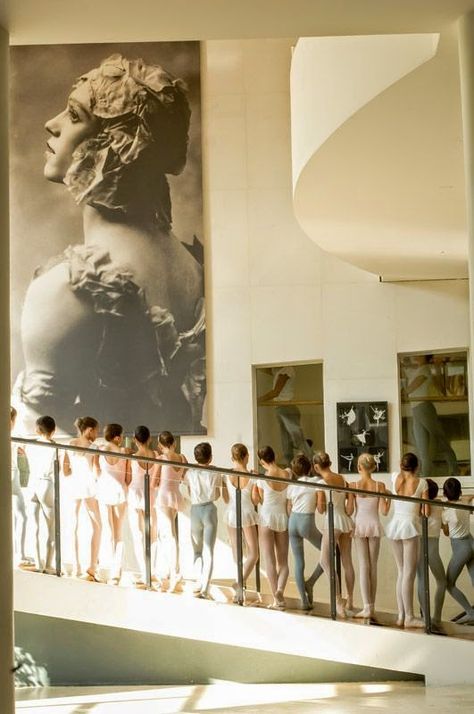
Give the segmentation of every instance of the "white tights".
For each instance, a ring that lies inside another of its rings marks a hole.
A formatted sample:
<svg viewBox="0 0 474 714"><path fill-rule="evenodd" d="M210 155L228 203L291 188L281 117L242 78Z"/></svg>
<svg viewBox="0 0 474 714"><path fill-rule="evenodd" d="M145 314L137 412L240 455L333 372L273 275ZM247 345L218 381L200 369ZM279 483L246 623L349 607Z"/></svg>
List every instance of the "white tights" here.
<svg viewBox="0 0 474 714"><path fill-rule="evenodd" d="M278 593L283 595L289 575L288 558L289 540L288 531L278 532L264 526L260 526L259 531L261 552L263 557L264 565L264 571L270 585L271 591L274 599Z"/></svg>
<svg viewBox="0 0 474 714"><path fill-rule="evenodd" d="M347 608L352 610L355 579L355 575L352 561L351 544L351 535L335 529L334 534L335 543L339 546L342 567L343 567L347 592ZM330 577L330 559L331 557L329 543L329 530L325 529L322 534L321 551L321 565L327 576ZM341 601L341 590L339 580L340 579L336 578L336 595L339 605Z"/></svg>
<svg viewBox="0 0 474 714"><path fill-rule="evenodd" d="M380 537L354 537L359 565L359 574L360 586L364 609L368 614L372 614L374 608L377 585L377 564L380 547Z"/></svg>
<svg viewBox="0 0 474 714"><path fill-rule="evenodd" d="M247 526L242 529L247 549L247 556L243 565L243 577L244 587L250 574L254 568L257 562L259 554L258 545L258 538L256 526ZM231 543L234 561L237 562L237 529L229 526L228 530Z"/></svg>
<svg viewBox="0 0 474 714"><path fill-rule="evenodd" d="M408 539L398 540L392 540L392 546L398 570L397 585L396 589L398 610L398 619L397 624L402 625L409 625L417 622L413 610L413 604L414 584L417 566L419 549L419 537L416 536Z"/></svg>
<svg viewBox="0 0 474 714"><path fill-rule="evenodd" d="M167 567L168 574L171 579L175 578L179 572L178 553L178 547L176 529L177 510L170 507L160 507L159 531L161 540L163 544Z"/></svg>

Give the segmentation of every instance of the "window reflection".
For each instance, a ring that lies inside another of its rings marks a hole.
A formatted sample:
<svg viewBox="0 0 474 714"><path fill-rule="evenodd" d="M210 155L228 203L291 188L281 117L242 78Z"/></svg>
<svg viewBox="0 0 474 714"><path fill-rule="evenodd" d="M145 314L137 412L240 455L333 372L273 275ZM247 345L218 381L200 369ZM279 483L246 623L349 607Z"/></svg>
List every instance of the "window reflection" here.
<svg viewBox="0 0 474 714"><path fill-rule="evenodd" d="M324 449L323 389L322 378L322 363L302 365L281 365L270 367L257 367L255 371L257 404L257 439L259 445L267 444L272 445L276 453L278 463L288 465L296 453L303 452L311 459L314 449Z"/></svg>
<svg viewBox="0 0 474 714"><path fill-rule="evenodd" d="M417 454L421 462L421 472L424 477L441 477L460 474L466 475L470 473L469 411L468 407L467 352L450 352L448 353L420 353L399 355L399 364L402 431L402 451L412 451Z"/></svg>

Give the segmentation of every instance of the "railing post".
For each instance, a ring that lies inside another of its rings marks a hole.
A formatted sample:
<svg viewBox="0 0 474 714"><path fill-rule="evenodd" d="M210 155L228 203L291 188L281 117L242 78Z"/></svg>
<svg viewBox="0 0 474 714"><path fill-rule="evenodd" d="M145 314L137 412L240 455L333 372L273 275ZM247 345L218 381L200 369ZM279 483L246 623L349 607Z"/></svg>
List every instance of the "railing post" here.
<svg viewBox="0 0 474 714"><path fill-rule="evenodd" d="M332 490L329 491L328 514L329 551L330 579L330 611L332 620L336 620L337 611L336 608L336 592L337 594L336 583L335 550L334 525L334 507Z"/></svg>
<svg viewBox="0 0 474 714"><path fill-rule="evenodd" d="M145 558L146 580L146 585L148 589L152 589L151 547L151 509L150 486L150 481L149 466L147 461L146 466L146 471L144 479L145 525Z"/></svg>
<svg viewBox="0 0 474 714"><path fill-rule="evenodd" d="M238 604L242 606L244 603L244 593L243 570L243 541L242 520L241 497L240 476L237 477L236 500L236 511L237 543L237 581L238 585L237 600Z"/></svg>
<svg viewBox="0 0 474 714"><path fill-rule="evenodd" d="M61 515L60 492L60 472L59 451L57 447L55 450L54 467L54 521L55 543L55 562L56 576L61 578L62 570L61 537Z"/></svg>
<svg viewBox="0 0 474 714"><path fill-rule="evenodd" d="M423 613L425 624L425 633L430 634L432 630L431 625L430 600L429 573L429 562L428 539L428 517L423 513L421 518L422 530L421 542L422 554L422 566L423 588Z"/></svg>

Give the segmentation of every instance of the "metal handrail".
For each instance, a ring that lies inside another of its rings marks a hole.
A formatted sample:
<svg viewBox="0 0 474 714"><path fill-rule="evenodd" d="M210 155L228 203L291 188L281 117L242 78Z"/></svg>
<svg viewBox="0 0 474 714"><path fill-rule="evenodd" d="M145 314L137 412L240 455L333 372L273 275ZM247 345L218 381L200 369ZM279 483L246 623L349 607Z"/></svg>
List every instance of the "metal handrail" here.
<svg viewBox="0 0 474 714"><path fill-rule="evenodd" d="M85 453L94 456L102 455L120 459L145 462L147 467L144 479L144 506L146 586L152 590L151 537L151 508L149 464L170 465L176 467L177 462L161 458L141 456L129 453L113 452L106 450L18 437L11 437L11 441L17 444L30 445L55 449L54 468L55 557L56 561L56 575L60 578L62 574L61 553L61 535L60 470L59 451ZM327 502L327 526L329 537L329 556L330 606L331 618L335 621L337 614L337 582L340 577L337 565L337 546L334 529L334 514L333 491L414 503L474 512L474 506L454 502L425 499L412 496L401 496L390 492L382 493L344 486L334 486L321 482L313 483L306 481L293 480L261 474L254 474L258 479L271 482L296 485L317 490L329 491L329 498ZM197 468L202 471L237 477L236 498L237 552L237 603L243 606L245 586L243 579L243 538L241 492L240 479L246 477L247 473L229 468L191 463L181 463L179 468L188 469ZM421 539L423 566L423 613L425 624L425 631L428 635L433 632L430 609L428 532L428 517L422 510L421 515L422 532ZM259 592L259 571L257 563L256 573L257 581L257 589Z"/></svg>
<svg viewBox="0 0 474 714"><path fill-rule="evenodd" d="M395 494L391 492L381 493L345 486L334 486L319 482L313 483L307 481L291 480L291 485L298 485L302 487L315 489L386 498L392 500L410 502L416 502L423 505L430 505L474 512L474 505L462 504L455 502L424 499L418 497ZM11 437L11 441L20 444L39 446L69 451L87 453L95 456L100 455L121 459L176 466L176 461L166 460L161 458L140 456L94 448L83 447L57 442L48 442L20 437ZM180 464L180 468L187 469L196 468L214 473L244 477L244 472L225 467L221 467L209 465L205 466L197 463L189 462ZM253 475L259 479L280 483L288 483L288 479L258 473ZM252 472L248 472L251 477Z"/></svg>

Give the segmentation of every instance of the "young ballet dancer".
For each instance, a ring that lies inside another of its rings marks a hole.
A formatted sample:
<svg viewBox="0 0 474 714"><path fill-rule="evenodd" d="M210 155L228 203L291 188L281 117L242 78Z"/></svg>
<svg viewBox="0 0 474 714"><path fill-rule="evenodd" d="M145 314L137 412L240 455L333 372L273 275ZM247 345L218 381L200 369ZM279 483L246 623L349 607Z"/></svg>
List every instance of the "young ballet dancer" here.
<svg viewBox="0 0 474 714"><path fill-rule="evenodd" d="M220 474L197 468L192 468L187 470L184 478L189 487L191 504L191 536L194 555L194 563L196 574L196 583L193 591L196 597L209 600L209 589L213 568L213 557L217 531L218 516L215 501L219 498L221 490L225 501L227 488L222 483L222 478ZM196 445L194 449L194 456L198 465L207 466L212 463L212 449L210 444L205 441Z"/></svg>
<svg viewBox="0 0 474 714"><path fill-rule="evenodd" d="M354 508L354 495L343 492L332 491L332 500L334 507L334 539L340 550L341 562L344 572L347 594L347 600L345 604L342 599L339 579L336 577L336 609L339 616L344 618L351 614L353 609L353 595L355 580L351 549L351 537L353 529L353 523L351 518ZM312 458L315 471L327 485L334 487L344 487L348 485L341 475L331 470L331 461L329 455L324 452L319 452ZM330 578L330 549L327 510L326 504L329 499L324 490L319 490L317 500L318 513L326 513L325 522L322 535L321 554L321 564L326 574Z"/></svg>
<svg viewBox="0 0 474 714"><path fill-rule="evenodd" d="M120 458L112 454L124 454L127 450L122 447L123 437L123 427L118 424L112 423L105 426L104 431L104 437L106 444L103 450L110 452L110 456L99 455L98 460L98 500L106 507L110 531L112 559L112 566L108 583L112 585L119 585L121 577L124 546L123 537L123 525L127 504L127 489L131 477L129 463L126 459Z"/></svg>
<svg viewBox="0 0 474 714"><path fill-rule="evenodd" d="M259 528L260 546L265 568L265 573L270 585L273 600L269 607L271 609L285 609L284 592L289 575L288 558L289 539L288 532L287 497L288 483L274 482L259 479L253 489L253 502L262 504L259 513ZM266 446L258 450L259 462L265 471L265 475L290 481L291 473L289 469L282 469L275 463L275 454L271 446Z"/></svg>
<svg viewBox="0 0 474 714"><path fill-rule="evenodd" d="M316 526L315 515L317 500L317 489L291 484L288 489L287 495L289 516L288 529L290 543L295 563L295 578L301 601L302 610L311 610L313 605L313 594L314 584L323 572L322 568L319 562L308 579L304 578L305 559L304 554L304 544L305 540L320 551L322 535ZM319 478L311 475L311 461L303 454L299 454L291 461L291 469L299 483L306 482L314 484L319 483Z"/></svg>
<svg viewBox="0 0 474 714"><path fill-rule="evenodd" d="M241 496L242 530L247 550L246 557L243 567L243 577L244 589L248 578L258 561L258 535L257 531L258 515L252 500L253 479L251 474L248 470L249 453L245 444L235 443L231 449L232 468L236 471L241 472L243 476L227 475L226 482L229 499L228 506L225 513L225 518L231 543L234 562L237 562L237 532L236 509L236 499L237 487L240 486ZM233 589L237 590L237 582L234 582Z"/></svg>
<svg viewBox="0 0 474 714"><path fill-rule="evenodd" d="M98 560L102 528L100 512L97 497L97 486L96 473L97 457L91 454L71 451L65 453L63 464L63 474L70 479L72 498L74 502L73 517L73 537L74 541L73 554L73 574L77 577L83 577L88 580L98 582L97 573ZM79 436L70 441L71 445L91 449L97 437L99 425L96 419L89 416L76 418L75 425ZM91 523L92 531L90 545L90 560L84 576L82 572L80 562L79 525L79 515L83 504Z"/></svg>
<svg viewBox="0 0 474 714"><path fill-rule="evenodd" d="M434 599L434 608L433 615L431 619L433 625L438 626L441 624L441 618L447 584L446 571L440 556L439 549L439 542L442 525L442 517L443 509L440 501L440 506L430 506L430 512L428 518L428 546L429 568L435 579L436 585L436 589ZM421 609L423 610L424 595L423 566L423 559L420 547L417 569L417 576L418 598ZM428 498L431 500L436 500L439 491L438 486L431 478L426 479L428 487Z"/></svg>
<svg viewBox="0 0 474 714"><path fill-rule="evenodd" d="M465 566L468 571L473 587L474 585L474 539L470 529L470 512L466 510L461 510L450 508L444 508L442 516L444 534L450 537L452 554L447 570L447 588L449 593L461 606L466 613L456 620L456 624L474 624L474 607L460 589L456 586L456 582ZM463 497L460 481L452 476L444 482L443 492L446 499L451 503L473 504L474 500L472 497Z"/></svg>
<svg viewBox="0 0 474 714"><path fill-rule="evenodd" d="M178 558L178 548L176 522L178 512L184 510L184 499L180 491L180 484L183 480L185 469L178 465L187 463L185 456L176 452L176 443L173 434L168 431L164 431L159 434L158 443L160 451L159 458L168 461L176 462L177 467L170 464L163 464L159 466L159 484L156 501L156 507L159 512L158 520L160 539L163 543L168 572L169 582L167 589L173 593L181 579Z"/></svg>
<svg viewBox="0 0 474 714"><path fill-rule="evenodd" d="M35 570L51 574L56 573L53 569L53 560L55 544L54 484L54 465L56 449L29 445L26 450L30 474L29 483L29 499L31 503L31 514L34 521L35 547ZM56 429L55 420L49 416L41 416L36 421L37 442L55 444L53 437ZM46 524L47 538L45 546L45 558L42 560L41 525L41 518Z"/></svg>
<svg viewBox="0 0 474 714"><path fill-rule="evenodd" d="M150 517L151 561L152 582L158 583L156 572L157 540L157 518L155 506L157 489L159 481L159 469L156 463L131 460L131 479L128 492L129 516L135 555L139 568L139 575L135 580L135 585L141 587L146 584L145 541L145 477L147 469L150 477ZM136 447L135 456L153 458L158 458L159 454L151 448L151 435L148 427L141 425L136 428L134 435L134 440Z"/></svg>
<svg viewBox="0 0 474 714"><path fill-rule="evenodd" d="M357 466L360 477L359 481L352 484L353 488L372 492L379 495L373 497L360 494L355 496L354 530L353 535L358 558L360 586L363 603L363 609L354 616L358 618L372 618L375 613L375 601L377 585L377 565L380 547L380 542L383 532L379 517L379 512L387 516L390 506L390 500L382 496L388 492L383 483L376 481L371 477L377 466L374 456L368 453L363 453L358 458Z"/></svg>
<svg viewBox="0 0 474 714"><path fill-rule="evenodd" d="M424 628L424 621L414 616L413 603L414 584L418 560L421 525L420 519L421 508L419 503L395 500L393 506L393 516L386 527L386 535L391 541L398 572L396 592L397 596L398 611L397 626L408 628ZM392 480L393 490L397 495L428 499L428 485L425 479L418 478L417 474L418 466L418 457L414 454L410 452L403 455L400 466L400 473L393 475ZM428 504L425 511L429 515Z"/></svg>
<svg viewBox="0 0 474 714"><path fill-rule="evenodd" d="M18 463L18 457L24 451L16 444L12 443L11 448L11 471L14 538L14 567L23 568L31 568L32 562L25 553L26 537L27 517L24 497L20 481L20 473ZM11 432L14 431L17 415L16 408L10 407L10 416Z"/></svg>

